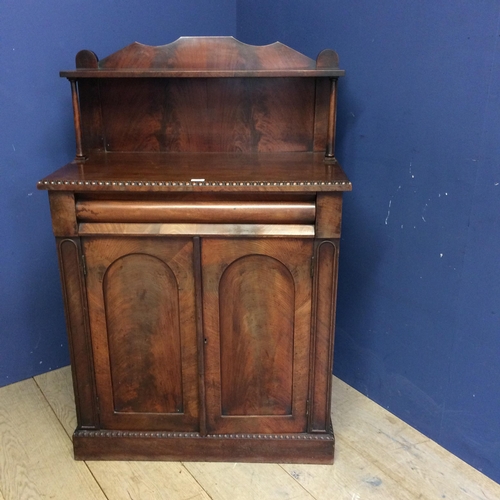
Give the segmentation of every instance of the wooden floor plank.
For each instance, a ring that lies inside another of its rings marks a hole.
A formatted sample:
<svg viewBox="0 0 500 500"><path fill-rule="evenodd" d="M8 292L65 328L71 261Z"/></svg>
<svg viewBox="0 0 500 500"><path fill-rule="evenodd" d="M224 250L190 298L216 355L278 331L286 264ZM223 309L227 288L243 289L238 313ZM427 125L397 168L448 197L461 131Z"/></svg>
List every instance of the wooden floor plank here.
<svg viewBox="0 0 500 500"><path fill-rule="evenodd" d="M404 500L414 500L418 498L409 492L391 477L386 474L379 468L353 449L342 437L336 437L335 461L334 465L300 465L290 464L281 466L318 500L347 499L387 500L391 499Z"/></svg>
<svg viewBox="0 0 500 500"><path fill-rule="evenodd" d="M33 378L70 438L75 430L77 424L74 397L71 373L71 368L68 366L63 368L42 374Z"/></svg>
<svg viewBox="0 0 500 500"><path fill-rule="evenodd" d="M161 462L86 462L105 493L109 500L120 500L124 499L139 500L209 500L210 498L181 463Z"/></svg>
<svg viewBox="0 0 500 500"><path fill-rule="evenodd" d="M124 499L141 500L151 500L156 499L167 500L209 500L208 496L181 463L167 462L126 462L88 461L87 464L109 500L120 500ZM70 437L76 426L76 419L70 369L68 367L38 376L34 378Z"/></svg>
<svg viewBox="0 0 500 500"><path fill-rule="evenodd" d="M333 391L333 419L336 436L336 453L334 466L213 463L104 462L87 462L103 490L110 499L190 499L275 499L360 500L469 499L492 500L500 499L500 486L466 464L382 408L339 380L334 378ZM70 436L76 424L69 367L36 377L37 382ZM70 453L67 460L72 461Z"/></svg>
<svg viewBox="0 0 500 500"><path fill-rule="evenodd" d="M500 486L461 460L346 384L334 378L332 397L332 418L336 436L347 443L357 452L407 490L412 492L417 498L434 499L466 499L487 500L500 499Z"/></svg>
<svg viewBox="0 0 500 500"><path fill-rule="evenodd" d="M33 380L29 379L0 389L0 489L3 493L4 500L16 500L46 498L66 500L70 498L75 500L106 499L101 490L84 463L74 462L71 458L71 442Z"/></svg>
<svg viewBox="0 0 500 500"><path fill-rule="evenodd" d="M278 465L274 464L227 463L185 463L185 466L214 500L289 500L293 499L302 500L315 499L303 487Z"/></svg>

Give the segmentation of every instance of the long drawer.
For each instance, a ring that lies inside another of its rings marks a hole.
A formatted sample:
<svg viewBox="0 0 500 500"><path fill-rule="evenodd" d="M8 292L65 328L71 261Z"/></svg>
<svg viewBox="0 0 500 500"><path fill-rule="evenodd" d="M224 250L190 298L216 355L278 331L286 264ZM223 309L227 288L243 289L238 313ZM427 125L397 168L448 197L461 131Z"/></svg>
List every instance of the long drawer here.
<svg viewBox="0 0 500 500"><path fill-rule="evenodd" d="M149 223L214 223L219 224L228 223L253 224L314 224L316 217L316 204L312 201L197 201L129 200L101 200L79 200L76 204L76 214L78 222Z"/></svg>

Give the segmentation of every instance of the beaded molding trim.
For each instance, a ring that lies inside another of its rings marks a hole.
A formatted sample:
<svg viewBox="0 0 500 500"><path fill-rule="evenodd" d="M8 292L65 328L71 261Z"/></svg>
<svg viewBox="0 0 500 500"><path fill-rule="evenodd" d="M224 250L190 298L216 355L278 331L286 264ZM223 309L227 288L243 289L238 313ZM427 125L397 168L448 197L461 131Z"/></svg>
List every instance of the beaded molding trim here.
<svg viewBox="0 0 500 500"><path fill-rule="evenodd" d="M186 438L209 439L254 439L277 440L319 440L334 441L333 435L329 434L320 434L316 435L308 434L225 434L201 436L199 433L179 432L134 432L130 431L78 430L73 434L78 437L103 438L115 438L119 437L128 438Z"/></svg>
<svg viewBox="0 0 500 500"><path fill-rule="evenodd" d="M38 186L61 185L84 186L116 186L120 187L125 186L157 186L161 187L178 186L234 186L232 187L241 186L320 186L325 185L329 186L334 185L350 186L352 184L348 181L311 182L226 182L222 181L212 182L204 182L188 181L184 182L170 181L151 182L145 181L69 181L56 180L52 181L39 181Z"/></svg>

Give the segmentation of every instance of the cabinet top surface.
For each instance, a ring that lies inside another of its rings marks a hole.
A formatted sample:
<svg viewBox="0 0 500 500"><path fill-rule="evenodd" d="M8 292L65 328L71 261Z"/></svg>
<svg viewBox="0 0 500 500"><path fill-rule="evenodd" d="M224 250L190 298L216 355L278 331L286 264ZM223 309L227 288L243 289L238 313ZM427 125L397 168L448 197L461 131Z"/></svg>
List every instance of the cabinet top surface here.
<svg viewBox="0 0 500 500"><path fill-rule="evenodd" d="M174 77L178 78L211 77L334 77L344 76L344 71L338 68L338 55L332 50L321 51L316 61L279 42L262 46L254 46L243 43L231 37L182 37L172 43L160 46L150 46L135 42L108 56L100 61L93 52L86 50L80 51L76 57L76 70L62 71L60 76L72 79L89 78L151 78Z"/></svg>
<svg viewBox="0 0 500 500"><path fill-rule="evenodd" d="M323 153L313 153L282 152L276 153L95 153L84 162L72 162L43 179L37 184L39 189L85 192L90 191L168 191L259 191L284 192L351 191L351 184L337 161L325 162Z"/></svg>

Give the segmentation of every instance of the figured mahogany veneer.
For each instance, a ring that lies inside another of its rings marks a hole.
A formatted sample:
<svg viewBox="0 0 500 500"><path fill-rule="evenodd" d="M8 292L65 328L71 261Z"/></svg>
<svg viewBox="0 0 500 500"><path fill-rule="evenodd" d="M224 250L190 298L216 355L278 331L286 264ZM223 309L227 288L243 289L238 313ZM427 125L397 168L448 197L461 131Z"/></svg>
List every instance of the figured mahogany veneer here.
<svg viewBox="0 0 500 500"><path fill-rule="evenodd" d="M238 153L208 153L201 155L197 153L97 153L90 153L84 163L76 161L70 163L38 182L38 188L61 191L74 190L81 192L89 191L122 192L140 191L149 193L156 192L181 192L202 191L227 193L236 191L245 192L295 192L346 191L351 189L350 183L336 160L325 162L324 152Z"/></svg>
<svg viewBox="0 0 500 500"><path fill-rule="evenodd" d="M81 51L76 58L77 69L60 73L71 81L76 141L76 159L39 182L38 187L49 191L53 229L57 242L73 374L78 426L74 435L75 459L260 461L332 463L335 442L329 416L342 193L352 187L334 156L338 76L343 76L335 51L325 50L314 61L279 42L257 48L228 37L183 38L158 48L134 43L100 61L91 51Z"/></svg>
<svg viewBox="0 0 500 500"><path fill-rule="evenodd" d="M160 221L173 222L233 223L237 222L250 223L264 222L269 223L314 223L316 212L315 202L256 202L234 201L229 202L219 201L163 201L151 200L145 201L137 200L83 200L76 203L76 216L79 221L94 222L156 222Z"/></svg>

